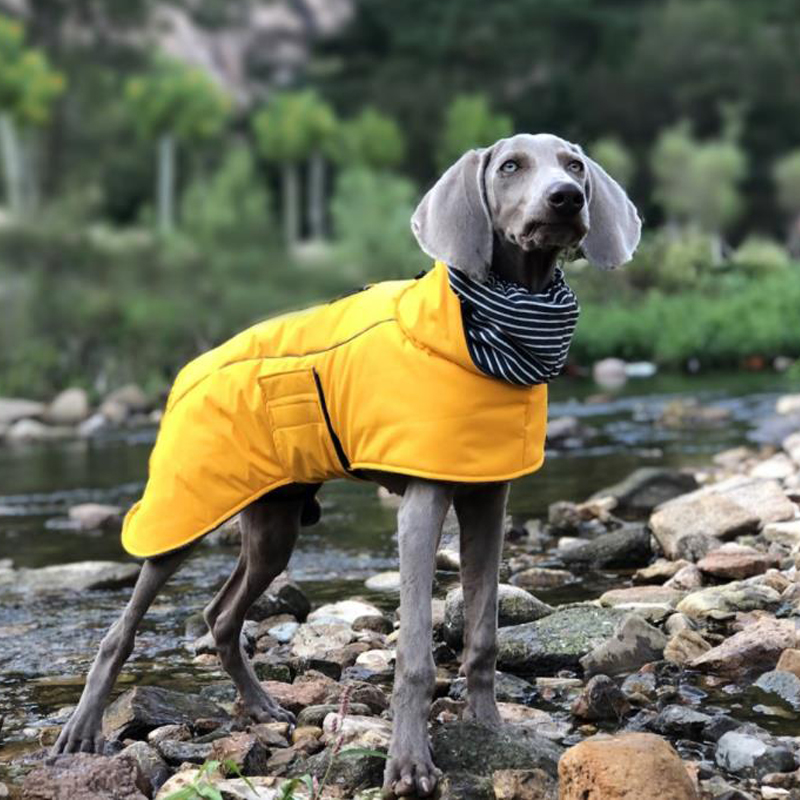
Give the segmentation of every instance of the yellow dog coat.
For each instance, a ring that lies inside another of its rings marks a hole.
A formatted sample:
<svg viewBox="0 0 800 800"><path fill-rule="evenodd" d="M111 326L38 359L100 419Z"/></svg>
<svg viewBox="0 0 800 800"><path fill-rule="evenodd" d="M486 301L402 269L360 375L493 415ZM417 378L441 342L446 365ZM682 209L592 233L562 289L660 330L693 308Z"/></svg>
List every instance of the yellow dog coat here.
<svg viewBox="0 0 800 800"><path fill-rule="evenodd" d="M543 462L547 398L547 385L519 386L482 374L472 362L465 341L460 302L450 286L446 266L440 262L421 279L379 283L346 298L257 324L186 365L174 383L149 465L149 477L144 496L127 514L121 539L127 552L140 557L154 556L183 546L208 532L264 494L290 483L316 483L353 476L354 470L371 469L431 479L464 482L488 482L512 479L536 471Z"/></svg>

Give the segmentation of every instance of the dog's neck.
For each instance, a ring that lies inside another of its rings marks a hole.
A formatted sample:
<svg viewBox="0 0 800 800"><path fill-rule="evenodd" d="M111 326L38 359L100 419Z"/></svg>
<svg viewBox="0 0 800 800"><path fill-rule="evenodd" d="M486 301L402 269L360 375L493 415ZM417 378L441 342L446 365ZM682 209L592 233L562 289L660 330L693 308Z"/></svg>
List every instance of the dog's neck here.
<svg viewBox="0 0 800 800"><path fill-rule="evenodd" d="M558 249L524 251L504 238L495 234L491 270L503 280L521 285L533 294L543 291L552 281L556 266Z"/></svg>

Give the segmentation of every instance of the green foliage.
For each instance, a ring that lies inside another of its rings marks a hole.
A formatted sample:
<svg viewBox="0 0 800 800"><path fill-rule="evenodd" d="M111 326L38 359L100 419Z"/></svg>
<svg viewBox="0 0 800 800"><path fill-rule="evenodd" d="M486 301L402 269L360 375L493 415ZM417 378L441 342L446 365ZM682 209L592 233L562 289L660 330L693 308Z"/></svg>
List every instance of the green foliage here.
<svg viewBox="0 0 800 800"><path fill-rule="evenodd" d="M731 256L730 262L732 266L753 277L757 278L774 273L783 273L792 268L791 260L788 251L775 241L757 236L750 236L742 243Z"/></svg>
<svg viewBox="0 0 800 800"><path fill-rule="evenodd" d="M421 253L411 233L409 220L414 208L416 191L412 183L405 178L386 172L378 172L359 166L342 171L338 177L336 189L331 205L337 252L343 268L354 280L367 280L371 282L383 278L410 277L429 264L429 259Z"/></svg>
<svg viewBox="0 0 800 800"><path fill-rule="evenodd" d="M25 46L23 29L18 23L0 14L0 112L8 113L18 122L25 124L41 124L47 121L53 100L63 91L65 84L63 75L51 68L47 58L42 51Z"/></svg>
<svg viewBox="0 0 800 800"><path fill-rule="evenodd" d="M357 116L342 123L337 136L332 143L329 153L334 160L345 167L360 166L378 170L396 167L403 161L405 154L405 143L402 131L395 121L371 107L366 107Z"/></svg>
<svg viewBox="0 0 800 800"><path fill-rule="evenodd" d="M589 149L590 156L596 161L616 180L623 186L629 186L634 176L636 166L632 155L620 140L614 137L605 137L594 142Z"/></svg>
<svg viewBox="0 0 800 800"><path fill-rule="evenodd" d="M220 132L231 109L230 100L202 70L163 58L157 58L147 73L129 78L125 85L125 97L130 108L133 123L143 137L149 139L168 134L184 141L211 138Z"/></svg>
<svg viewBox="0 0 800 800"><path fill-rule="evenodd" d="M467 150L492 144L497 139L509 136L513 133L513 123L510 116L492 113L487 96L480 94L456 96L447 108L441 137L437 151L437 164L442 171L453 163Z"/></svg>
<svg viewBox="0 0 800 800"><path fill-rule="evenodd" d="M778 197L780 205L786 213L792 216L800 215L800 148L785 155L776 162L773 168L773 176L778 189Z"/></svg>
<svg viewBox="0 0 800 800"><path fill-rule="evenodd" d="M242 779L250 790L256 793L255 787L249 779L242 774L239 766L234 760L226 760L221 762L216 760L207 760L197 772L194 779L190 785L167 795L163 800L223 800L223 795L215 786L211 776L220 771L226 774L232 774Z"/></svg>
<svg viewBox="0 0 800 800"><path fill-rule="evenodd" d="M253 117L253 127L260 153L263 158L273 163L300 162L306 159L314 149L323 148L336 131L336 118L330 106L322 101L314 90L293 91L274 94L269 103Z"/></svg>
<svg viewBox="0 0 800 800"><path fill-rule="evenodd" d="M746 157L738 144L728 139L697 141L688 122L683 122L662 132L653 151L651 164L656 183L654 196L673 221L696 224L709 233L719 234L738 217L742 207L742 199L739 186L746 172Z"/></svg>

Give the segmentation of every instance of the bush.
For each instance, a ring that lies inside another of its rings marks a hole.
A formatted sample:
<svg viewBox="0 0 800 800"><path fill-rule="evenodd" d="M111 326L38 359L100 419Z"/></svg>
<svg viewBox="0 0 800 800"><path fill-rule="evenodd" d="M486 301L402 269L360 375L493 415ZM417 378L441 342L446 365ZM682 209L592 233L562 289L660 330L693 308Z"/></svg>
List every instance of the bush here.
<svg viewBox="0 0 800 800"><path fill-rule="evenodd" d="M746 239L733 254L730 260L732 266L753 277L757 277L773 273L786 271L791 266L791 259L785 248L771 240L754 236Z"/></svg>

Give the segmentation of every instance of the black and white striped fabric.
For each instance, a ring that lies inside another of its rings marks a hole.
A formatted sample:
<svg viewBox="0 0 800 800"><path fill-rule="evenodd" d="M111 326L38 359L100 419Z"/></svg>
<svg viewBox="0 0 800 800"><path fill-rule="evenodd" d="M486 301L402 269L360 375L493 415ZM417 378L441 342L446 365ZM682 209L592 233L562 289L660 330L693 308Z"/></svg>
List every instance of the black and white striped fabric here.
<svg viewBox="0 0 800 800"><path fill-rule="evenodd" d="M519 385L546 384L563 370L580 310L575 295L565 281L562 269L556 268L553 281L543 292L533 294L517 284L504 281L492 274L482 284L474 281L458 270L448 266L449 283L461 301L464 326L469 353L476 366L485 374Z"/></svg>

